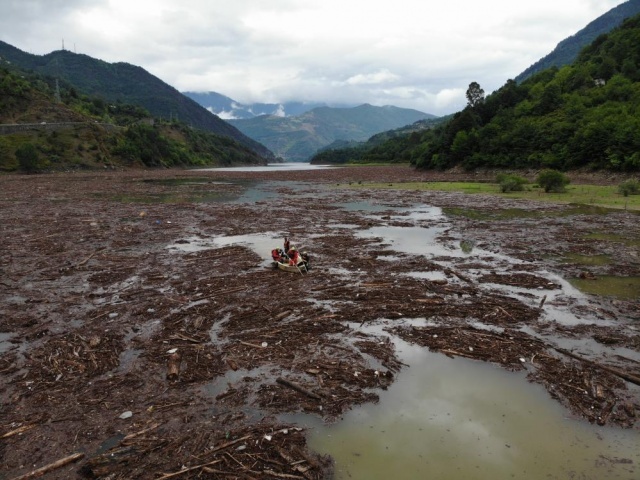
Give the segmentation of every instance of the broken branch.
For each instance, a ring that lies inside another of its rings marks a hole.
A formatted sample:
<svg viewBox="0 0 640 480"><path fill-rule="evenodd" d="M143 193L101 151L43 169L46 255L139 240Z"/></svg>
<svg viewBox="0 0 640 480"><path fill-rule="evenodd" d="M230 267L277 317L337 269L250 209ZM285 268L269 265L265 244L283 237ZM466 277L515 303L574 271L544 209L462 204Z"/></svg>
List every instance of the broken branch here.
<svg viewBox="0 0 640 480"><path fill-rule="evenodd" d="M69 456L56 461L52 463L30 472L14 479L15 480L25 480L33 478L40 477L49 472L56 469L60 468L81 458L84 457L84 453L76 453Z"/></svg>
<svg viewBox="0 0 640 480"><path fill-rule="evenodd" d="M276 380L277 383L281 384L306 395L312 398L317 400L321 400L321 396L295 383L279 377Z"/></svg>

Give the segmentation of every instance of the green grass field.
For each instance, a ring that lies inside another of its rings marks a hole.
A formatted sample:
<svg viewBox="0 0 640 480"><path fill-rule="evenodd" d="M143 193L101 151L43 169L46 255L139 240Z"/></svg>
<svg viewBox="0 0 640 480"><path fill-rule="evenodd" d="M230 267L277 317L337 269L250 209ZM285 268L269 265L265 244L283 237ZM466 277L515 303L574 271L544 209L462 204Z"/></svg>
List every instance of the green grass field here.
<svg viewBox="0 0 640 480"><path fill-rule="evenodd" d="M519 198L565 204L579 204L618 209L640 211L640 195L632 195L625 197L618 192L618 186L576 185L567 185L565 193L545 193L543 189L534 187L530 185L525 186L526 190L521 192L501 193L498 184L494 183L456 182L407 182L405 183L370 183L358 185L353 185L354 187L379 188L405 190L419 190L452 191L470 194L490 194L505 198Z"/></svg>

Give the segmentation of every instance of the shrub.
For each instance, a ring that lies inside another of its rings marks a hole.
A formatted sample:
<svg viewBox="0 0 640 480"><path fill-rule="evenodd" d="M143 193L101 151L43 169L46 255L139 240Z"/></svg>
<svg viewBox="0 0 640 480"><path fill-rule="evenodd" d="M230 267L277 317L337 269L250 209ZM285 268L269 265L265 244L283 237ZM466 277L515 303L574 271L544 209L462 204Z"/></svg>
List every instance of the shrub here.
<svg viewBox="0 0 640 480"><path fill-rule="evenodd" d="M565 186L569 184L570 182L569 178L564 174L556 170L547 169L540 172L537 178L537 182L547 193L552 192L560 193L565 191Z"/></svg>
<svg viewBox="0 0 640 480"><path fill-rule="evenodd" d="M635 195L640 194L640 182L634 179L630 179L620 184L618 188L619 193L626 197L630 195Z"/></svg>
<svg viewBox="0 0 640 480"><path fill-rule="evenodd" d="M515 175L501 173L497 175L496 179L502 193L505 193L519 191L524 191L524 185L528 183L528 182L525 178Z"/></svg>
<svg viewBox="0 0 640 480"><path fill-rule="evenodd" d="M18 159L19 168L23 171L29 173L34 173L40 170L40 161L38 152L35 146L31 143L24 143L16 149L15 154L17 161Z"/></svg>

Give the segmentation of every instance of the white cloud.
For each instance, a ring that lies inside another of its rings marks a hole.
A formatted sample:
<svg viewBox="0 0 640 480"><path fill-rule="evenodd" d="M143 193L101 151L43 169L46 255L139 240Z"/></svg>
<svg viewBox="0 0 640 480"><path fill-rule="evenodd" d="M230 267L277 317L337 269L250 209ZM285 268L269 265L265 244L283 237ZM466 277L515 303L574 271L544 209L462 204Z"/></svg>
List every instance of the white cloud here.
<svg viewBox="0 0 640 480"><path fill-rule="evenodd" d="M364 74L357 74L352 76L347 79L344 83L348 85L373 85L377 84L390 83L395 81L400 78L386 69L382 69L374 73Z"/></svg>
<svg viewBox="0 0 640 480"><path fill-rule="evenodd" d="M244 103L254 102L315 101L345 103L395 104L437 114L449 113L465 104L464 92L471 81L477 81L489 93L551 51L559 42L624 0L539 0L535 2L450 0L436 3L419 0L397 0L392 3L380 0L325 0L316 3L305 0L236 0L232 2L201 0L0 0L0 39L28 52L42 54L59 48L64 37L66 47L110 62L123 61L139 65L180 90L218 92Z"/></svg>

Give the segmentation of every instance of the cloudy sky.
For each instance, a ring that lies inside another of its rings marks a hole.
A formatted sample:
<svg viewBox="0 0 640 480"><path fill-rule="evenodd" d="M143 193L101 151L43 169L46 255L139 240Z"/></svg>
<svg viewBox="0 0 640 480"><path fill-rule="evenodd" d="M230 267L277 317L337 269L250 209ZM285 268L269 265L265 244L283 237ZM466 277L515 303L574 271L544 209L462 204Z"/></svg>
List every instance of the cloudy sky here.
<svg viewBox="0 0 640 480"><path fill-rule="evenodd" d="M110 62L122 61L139 65L181 91L216 91L241 102L320 101L330 103L397 105L439 115L455 112L466 105L465 92L471 81L476 81L489 93L551 51L560 42L624 0L298 0L0 0L0 39L30 53L44 54L61 48L63 39L65 48Z"/></svg>

